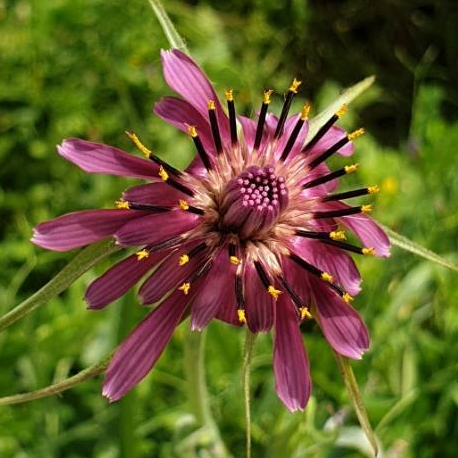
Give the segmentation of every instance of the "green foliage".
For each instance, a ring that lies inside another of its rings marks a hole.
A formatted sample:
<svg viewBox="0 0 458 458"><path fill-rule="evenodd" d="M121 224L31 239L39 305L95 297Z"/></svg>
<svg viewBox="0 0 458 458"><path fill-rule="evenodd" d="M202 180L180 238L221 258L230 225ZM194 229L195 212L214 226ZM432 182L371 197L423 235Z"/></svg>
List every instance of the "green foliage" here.
<svg viewBox="0 0 458 458"><path fill-rule="evenodd" d="M344 26L374 23L373 11L341 2L342 21L325 23L323 8L312 2L290 1L281 9L276 1L239 2L171 2L165 5L196 60L204 67L220 93L230 86L236 91L238 107L248 112L257 108L262 87L272 87L281 94L295 75L305 79L305 94L320 108L337 96L339 89L376 71L380 84L353 104L344 125L377 130L377 138L369 133L358 141L354 158L362 167L353 182L381 185L374 215L384 224L456 263L458 177L455 156L458 127L450 115L455 96L448 80L448 54L457 43L449 23L433 34L422 21L428 6L407 8L397 4L388 12L378 5L388 30L399 30L409 12L418 14L407 34L417 38L411 48L396 49L387 41L367 35L363 53L357 54L354 39L342 32ZM4 314L54 276L75 254L57 254L38 249L29 242L32 227L39 222L75 209L112 206L121 191L132 183L127 180L85 174L55 154L55 146L65 137L78 136L133 151L123 131L131 128L160 155L180 168L188 162L193 152L189 140L151 115L151 105L168 91L162 78L158 49L168 46L146 0L77 1L0 0L0 201L2 269L0 273L0 312ZM456 273L394 248L390 260L358 259L365 287L354 303L364 316L372 335L371 351L353 367L384 456L413 458L454 457L458 420L458 321ZM66 457L75 458L207 457L204 444L189 440L196 427L188 408L182 360L183 329L179 329L153 372L123 401L110 405L100 396L101 376L59 396L10 407L0 407L0 456L16 458ZM86 285L112 263L117 254L81 277L70 289L0 335L0 396L33 390L70 376L107 355L145 313L132 293L101 312L87 311L82 299ZM309 457L322 458L367 456L367 449L331 351L311 322L304 327L304 337L310 355L314 386L312 399L304 413L290 415L275 397L271 365L271 337L262 335L257 341L252 372L253 457ZM234 457L244 456L244 422L241 379L243 332L214 322L207 334L207 373L213 413L226 445ZM413 93L402 99L402 110L397 110L400 93L387 83L396 78L395 67L383 68L387 58L403 63L402 88L412 82ZM389 122L379 122L371 108L391 107ZM417 46L428 41L439 49L437 60ZM305 41L314 36L321 40L313 54ZM392 129L383 139L379 131L399 124L408 128ZM282 97L276 97L272 108L279 107ZM445 101L449 117L442 116ZM353 52L344 53L346 43Z"/></svg>

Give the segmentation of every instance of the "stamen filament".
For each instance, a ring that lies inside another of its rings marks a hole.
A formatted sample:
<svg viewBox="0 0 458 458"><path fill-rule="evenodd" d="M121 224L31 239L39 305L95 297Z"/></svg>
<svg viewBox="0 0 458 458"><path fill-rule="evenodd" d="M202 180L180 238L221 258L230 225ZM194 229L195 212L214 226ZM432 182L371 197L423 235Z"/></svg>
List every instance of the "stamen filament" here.
<svg viewBox="0 0 458 458"><path fill-rule="evenodd" d="M200 215L204 215L204 213L205 213L203 209L190 205L189 205L187 201L183 199L180 199L179 203L180 209L182 209L184 211L188 211L195 214Z"/></svg>
<svg viewBox="0 0 458 458"><path fill-rule="evenodd" d="M263 267L260 262L257 261L253 263L255 267L259 277L266 289L268 289L270 285L270 281Z"/></svg>
<svg viewBox="0 0 458 458"><path fill-rule="evenodd" d="M238 310L244 310L245 297L244 290L243 280L241 271L237 271L235 278L235 284L234 282L236 301Z"/></svg>
<svg viewBox="0 0 458 458"><path fill-rule="evenodd" d="M126 131L125 133L134 144L137 149L144 154L146 158L151 160L172 174L178 177L182 175L182 172L167 163L155 155L147 148L142 144L138 137L134 132Z"/></svg>
<svg viewBox="0 0 458 458"><path fill-rule="evenodd" d="M350 207L339 209L326 211L322 211L314 212L313 215L314 218L317 219L331 218L345 216L361 213L369 213L372 209L372 205L361 205L363 206Z"/></svg>
<svg viewBox="0 0 458 458"><path fill-rule="evenodd" d="M310 170L313 169L331 156L347 143L349 141L347 136L345 137L344 137L338 141L332 146L326 150L318 156L312 161L308 165Z"/></svg>
<svg viewBox="0 0 458 458"><path fill-rule="evenodd" d="M156 213L166 212L172 210L172 206L165 206L145 204L128 201L117 201L117 208L124 208L134 210L138 210Z"/></svg>
<svg viewBox="0 0 458 458"><path fill-rule="evenodd" d="M282 153L280 160L283 161L287 158L293 146L306 119L307 119L310 108L310 105L306 104L302 110L301 115L297 121L295 126Z"/></svg>
<svg viewBox="0 0 458 458"><path fill-rule="evenodd" d="M234 100L233 95L233 90L227 90L226 93L227 104L229 117L229 124L230 128L231 142L233 146L238 143L237 132L236 116Z"/></svg>
<svg viewBox="0 0 458 458"><path fill-rule="evenodd" d="M319 269L297 255L293 253L289 253L289 257L297 264L303 268L308 272L323 281L329 285L333 285L333 279L330 274Z"/></svg>
<svg viewBox="0 0 458 458"><path fill-rule="evenodd" d="M376 185L371 187L362 188L358 189L329 195L322 198L323 202L341 200L371 194L377 193L379 189Z"/></svg>
<svg viewBox="0 0 458 458"><path fill-rule="evenodd" d="M210 160L210 159L197 133L195 126L189 126L188 128L188 132L192 139L196 147L198 153L207 171L211 171L212 167Z"/></svg>
<svg viewBox="0 0 458 458"><path fill-rule="evenodd" d="M241 261L236 255L236 244L234 243L229 243L228 248L228 253L230 262L235 265L239 265L241 262Z"/></svg>
<svg viewBox="0 0 458 458"><path fill-rule="evenodd" d="M287 94L283 105L281 114L278 122L274 136L275 139L279 138L282 135L284 127L291 105L293 99L301 82L296 79L294 79L289 89Z"/></svg>
<svg viewBox="0 0 458 458"><path fill-rule="evenodd" d="M299 229L295 231L296 235L307 238L317 239L322 241L331 240L337 240L341 241L346 239L344 231L333 231L329 232L311 231L301 230Z"/></svg>
<svg viewBox="0 0 458 458"><path fill-rule="evenodd" d="M302 185L302 189L308 189L333 180L347 174L355 172L358 168L358 164L352 164L354 165L347 166L330 173L321 176L313 180Z"/></svg>
<svg viewBox="0 0 458 458"><path fill-rule="evenodd" d="M271 90L265 90L263 96L263 103L262 103L256 130L254 146L253 149L258 150L261 143L264 126L268 107L270 103L270 97L273 91Z"/></svg>
<svg viewBox="0 0 458 458"><path fill-rule="evenodd" d="M301 314L301 311L304 306L302 301L297 294L283 276L279 276L278 278L281 284L290 296L293 302L300 314Z"/></svg>
<svg viewBox="0 0 458 458"><path fill-rule="evenodd" d="M318 142L328 131L335 123L338 119L344 115L347 110L346 105L342 105L338 111L334 114L331 117L317 132L312 138L305 146L303 149L304 153L314 147Z"/></svg>
<svg viewBox="0 0 458 458"><path fill-rule="evenodd" d="M209 117L212 133L215 149L219 155L222 151L222 143L216 114L215 103L213 100L209 100L208 103Z"/></svg>
<svg viewBox="0 0 458 458"><path fill-rule="evenodd" d="M323 239L322 242L326 244L334 246L344 250L363 255L373 255L376 253L375 252L374 248L370 247L360 247L344 242L336 240L328 239Z"/></svg>
<svg viewBox="0 0 458 458"><path fill-rule="evenodd" d="M163 166L161 164L159 171L159 175L162 180L169 185L178 190L192 197L194 196L194 195L193 191L180 182L170 178L169 174L167 172Z"/></svg>

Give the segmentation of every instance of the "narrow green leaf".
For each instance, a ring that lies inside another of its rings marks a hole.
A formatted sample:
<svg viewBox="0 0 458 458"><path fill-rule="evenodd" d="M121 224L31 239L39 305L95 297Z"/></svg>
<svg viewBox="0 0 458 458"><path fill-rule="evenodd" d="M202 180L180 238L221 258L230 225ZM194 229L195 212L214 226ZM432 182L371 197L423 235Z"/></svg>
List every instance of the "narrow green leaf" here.
<svg viewBox="0 0 458 458"><path fill-rule="evenodd" d="M173 48L179 49L186 53L188 53L186 45L183 39L179 34L176 29L166 12L164 8L159 0L148 0L159 22L170 45Z"/></svg>
<svg viewBox="0 0 458 458"><path fill-rule="evenodd" d="M309 130L306 141L314 136L319 129L328 119L332 117L341 106L349 104L354 99L368 89L375 81L375 76L370 76L359 82L349 88L344 90L339 97L324 110L316 116L311 119L309 125Z"/></svg>
<svg viewBox="0 0 458 458"><path fill-rule="evenodd" d="M387 227L383 226L384 231L386 232L389 237L390 241L393 245L417 255L435 263L441 265L450 269L454 271L458 272L458 266L457 266L446 259L435 253L413 242L404 236L401 235L392 230Z"/></svg>
<svg viewBox="0 0 458 458"><path fill-rule="evenodd" d="M378 457L378 447L374 432L370 423L358 385L355 378L354 373L348 359L334 352L338 365L347 389L348 394L352 402L361 427L365 433L374 453L374 457Z"/></svg>

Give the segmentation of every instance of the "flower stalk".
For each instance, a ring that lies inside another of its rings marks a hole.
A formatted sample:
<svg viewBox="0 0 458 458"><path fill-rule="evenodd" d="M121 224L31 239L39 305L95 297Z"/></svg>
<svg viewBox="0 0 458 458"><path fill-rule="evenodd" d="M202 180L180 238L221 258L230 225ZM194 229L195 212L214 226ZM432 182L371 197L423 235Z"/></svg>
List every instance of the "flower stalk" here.
<svg viewBox="0 0 458 458"><path fill-rule="evenodd" d="M243 362L243 372L242 377L243 381L244 403L245 417L246 431L245 429L246 439L246 458L251 458L251 411L250 407L251 403L250 389L251 383L251 366L255 342L256 338L256 334L253 333L247 328L245 335L244 357Z"/></svg>
<svg viewBox="0 0 458 458"><path fill-rule="evenodd" d="M99 362L60 382L55 383L47 387L37 390L31 392L13 395L0 398L0 406L18 404L39 399L61 393L78 385L83 382L92 378L104 372L108 366L111 359L111 355Z"/></svg>
<svg viewBox="0 0 458 458"><path fill-rule="evenodd" d="M105 240L89 246L85 248L72 260L53 278L48 283L27 299L0 318L0 332L28 314L34 311L65 290L84 273L99 262L120 249L110 240Z"/></svg>
<svg viewBox="0 0 458 458"><path fill-rule="evenodd" d="M378 445L371 425L365 407L353 370L348 359L344 357L336 352L334 352L335 357L340 371L357 416L359 422L372 448L375 457L378 457Z"/></svg>
<svg viewBox="0 0 458 458"><path fill-rule="evenodd" d="M220 458L226 458L230 456L221 438L219 430L211 412L205 374L205 349L206 331L196 332L187 327L185 331L184 344L184 367L188 399L198 427L203 434L209 434L210 432L213 456Z"/></svg>

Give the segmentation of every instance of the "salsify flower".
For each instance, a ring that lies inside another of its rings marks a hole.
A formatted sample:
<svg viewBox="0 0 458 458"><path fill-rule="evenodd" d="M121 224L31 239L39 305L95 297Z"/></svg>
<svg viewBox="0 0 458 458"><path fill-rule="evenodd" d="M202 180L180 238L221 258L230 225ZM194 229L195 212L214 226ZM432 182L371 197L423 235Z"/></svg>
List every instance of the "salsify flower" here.
<svg viewBox="0 0 458 458"><path fill-rule="evenodd" d="M368 332L359 314L351 305L352 297L360 291L360 276L350 253L386 257L389 253L389 242L384 232L367 214L372 209L370 204L351 206L341 201L377 192L376 186L336 193L338 178L357 170L356 164L331 171L325 162L334 153L349 157L353 151L353 140L363 133L362 129L347 133L335 125L346 109L344 105L309 139L308 104L297 114L289 116L290 106L301 82L295 79L285 95L283 107L278 117L268 112L272 91L265 91L256 121L236 114L233 91L226 91L226 111L202 70L185 54L175 49L161 52L166 83L182 98L164 97L153 108L159 117L191 136L198 154L188 168L181 172L149 151L132 132L127 134L147 159L136 157L113 147L78 139L66 139L58 148L59 154L89 173L103 173L139 178L148 182L125 191L115 208L74 212L36 226L32 241L44 248L65 252L112 236L121 247L137 247L136 251L112 267L88 287L85 297L90 309L101 309L125 293L146 276L137 294L144 305L159 303L130 334L117 350L107 370L103 394L114 402L144 378L160 356L178 324L189 315L192 330L201 330L214 318L236 326L246 325L253 334L273 330L273 363L277 394L289 410L303 409L308 401L311 387L309 364L300 329L302 320L315 319L331 347L342 356L359 359L369 346ZM360 240L357 246L347 241L345 228Z"/></svg>

